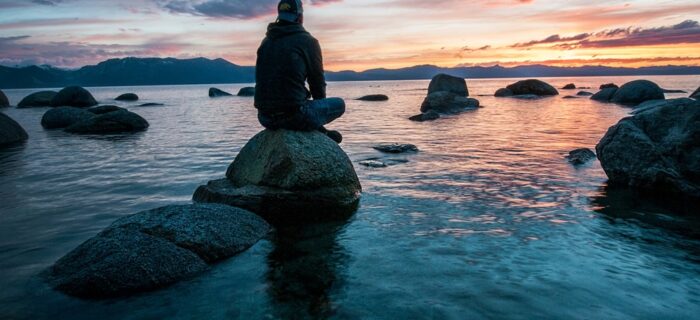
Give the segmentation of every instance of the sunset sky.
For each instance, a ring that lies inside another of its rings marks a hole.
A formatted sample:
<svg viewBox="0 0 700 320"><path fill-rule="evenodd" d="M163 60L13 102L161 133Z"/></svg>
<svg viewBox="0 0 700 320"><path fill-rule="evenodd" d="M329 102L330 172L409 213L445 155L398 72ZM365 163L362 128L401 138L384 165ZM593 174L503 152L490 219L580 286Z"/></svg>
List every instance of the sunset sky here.
<svg viewBox="0 0 700 320"><path fill-rule="evenodd" d="M322 43L327 69L336 71L350 69L359 71L374 68L395 68L424 64L452 67L462 65L509 66L539 63L562 66L595 65L624 66L671 65L700 65L700 0L641 0L627 1L565 0L305 0L305 26ZM0 64L8 66L42 64L72 68L120 57L193 57L224 58L239 65L254 65L257 47L265 33L267 24L275 18L277 0L128 0L124 1L88 0L0 0Z"/></svg>

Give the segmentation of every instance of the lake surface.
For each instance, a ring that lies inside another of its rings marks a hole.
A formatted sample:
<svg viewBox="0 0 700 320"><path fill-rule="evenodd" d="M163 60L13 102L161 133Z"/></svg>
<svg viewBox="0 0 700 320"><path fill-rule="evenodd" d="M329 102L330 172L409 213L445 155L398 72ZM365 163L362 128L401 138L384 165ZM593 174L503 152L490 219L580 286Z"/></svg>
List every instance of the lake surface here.
<svg viewBox="0 0 700 320"><path fill-rule="evenodd" d="M0 153L0 319L131 319L386 318L413 319L697 319L700 309L700 222L690 217L626 193L606 190L606 176L597 161L576 169L563 158L570 150L581 147L593 148L609 127L627 115L631 109L584 99L562 99L579 90L561 90L562 96L533 101L479 96L483 109L420 124L406 119L418 112L429 81L329 83L329 95L347 98L347 115L327 127L343 132L343 148L353 161L364 188L361 207L351 219L331 225L311 226L292 239L271 235L247 251L218 265L202 276L156 292L110 301L81 301L53 291L37 279L37 273L120 217L164 205L189 203L196 186L223 177L228 166L248 139L261 130L250 98L207 98L208 86L181 86L90 88L101 103L123 105L145 117L152 124L148 131L134 135L80 136L42 129L39 121L46 108L2 110L26 128L31 140ZM421 150L418 154L396 156L409 162L376 170L358 165L361 160L382 155L370 147L381 142L415 143ZM646 77L666 88L694 91L700 83L700 76ZM545 79L557 87L573 82L580 86L597 88L601 83L631 81L633 77ZM471 96L489 95L514 80L468 80ZM124 92L136 92L144 102L162 102L167 106L142 108L109 100ZM389 102L361 102L350 99L375 92L390 95ZM13 105L34 90L6 90ZM215 85L233 93L244 85ZM667 94L671 98L689 94Z"/></svg>

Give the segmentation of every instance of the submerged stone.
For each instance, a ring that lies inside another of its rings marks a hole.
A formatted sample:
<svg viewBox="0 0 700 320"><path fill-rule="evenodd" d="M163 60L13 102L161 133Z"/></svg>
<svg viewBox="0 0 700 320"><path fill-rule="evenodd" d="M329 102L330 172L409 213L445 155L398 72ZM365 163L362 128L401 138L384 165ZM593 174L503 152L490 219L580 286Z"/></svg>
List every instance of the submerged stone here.
<svg viewBox="0 0 700 320"><path fill-rule="evenodd" d="M439 113L436 112L431 110L432 111L430 111L413 116L409 117L409 120L419 122L430 121L438 119L441 117Z"/></svg>
<svg viewBox="0 0 700 320"><path fill-rule="evenodd" d="M25 141L28 139L28 135L26 131L14 120L8 116L3 113L0 113L0 147Z"/></svg>
<svg viewBox="0 0 700 320"><path fill-rule="evenodd" d="M30 94L21 100L17 107L20 108L43 107L51 106L51 102L55 97L58 93L54 91L41 91Z"/></svg>
<svg viewBox="0 0 700 320"><path fill-rule="evenodd" d="M373 146L373 150L374 149L381 152L390 153L399 153L414 152L418 152L419 150L416 145L410 144L402 144L394 143L392 144L382 144Z"/></svg>
<svg viewBox="0 0 700 320"><path fill-rule="evenodd" d="M586 163L596 158L596 154L591 150L587 148L579 148L568 153L570 154L566 157L571 164L576 165L581 165Z"/></svg>
<svg viewBox="0 0 700 320"><path fill-rule="evenodd" d="M363 101L388 101L389 99L390 98L386 95L380 94L375 94L371 95L367 95L359 98L356 100Z"/></svg>
<svg viewBox="0 0 700 320"><path fill-rule="evenodd" d="M149 127L149 123L142 117L135 113L123 109L117 111L109 112L86 119L80 121L73 124L66 128L66 132L85 134L104 134L119 133L136 132L145 130Z"/></svg>
<svg viewBox="0 0 700 320"><path fill-rule="evenodd" d="M138 95L137 95L133 93L125 93L115 98L115 100L120 101L138 101L139 99Z"/></svg>

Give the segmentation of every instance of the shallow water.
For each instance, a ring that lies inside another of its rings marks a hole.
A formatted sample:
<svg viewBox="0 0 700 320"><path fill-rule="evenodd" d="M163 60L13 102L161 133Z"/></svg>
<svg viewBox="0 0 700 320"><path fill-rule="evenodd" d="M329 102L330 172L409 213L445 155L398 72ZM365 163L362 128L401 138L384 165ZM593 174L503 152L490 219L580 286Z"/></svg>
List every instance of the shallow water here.
<svg viewBox="0 0 700 320"><path fill-rule="evenodd" d="M629 194L606 190L606 176L597 161L576 169L563 158L572 148L594 147L607 129L629 113L630 109L585 99L562 99L579 90L561 90L562 96L533 101L478 96L485 108L423 124L406 120L418 112L428 81L330 83L328 94L348 99L348 113L329 127L341 131L346 139L342 146L352 159L365 190L359 211L348 221L301 230L294 239L271 235L243 254L219 264L202 276L157 292L112 301L82 301L56 293L38 281L36 275L66 253L121 216L169 204L189 203L196 186L221 177L243 144L260 130L250 98L207 98L207 86L176 86L90 89L101 103L116 104L110 99L123 92L136 92L144 102L165 102L166 107L138 107L116 102L144 116L151 124L150 130L136 135L78 136L41 129L40 118L47 108L2 110L26 127L31 139L24 145L0 152L0 289L0 318L150 319L293 318L353 318L662 319L691 319L700 314L700 229L698 221ZM370 148L380 142L414 143L422 150L418 154L397 156L410 162L380 169L365 168L357 162L382 155ZM700 83L700 76L646 77L669 89L694 90ZM547 79L558 88L568 83L597 88L602 83L623 83L635 78L601 78ZM467 80L472 96L491 93L513 80ZM389 102L364 102L349 100L372 92L390 95ZM9 90L5 92L14 104L33 90ZM219 85L221 89L234 92L243 85Z"/></svg>

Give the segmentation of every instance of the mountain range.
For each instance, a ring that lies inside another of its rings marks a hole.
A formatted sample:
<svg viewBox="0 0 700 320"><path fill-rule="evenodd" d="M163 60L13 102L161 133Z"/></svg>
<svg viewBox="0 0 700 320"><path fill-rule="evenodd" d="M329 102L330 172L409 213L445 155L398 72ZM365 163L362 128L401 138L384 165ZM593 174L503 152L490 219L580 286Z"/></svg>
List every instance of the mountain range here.
<svg viewBox="0 0 700 320"><path fill-rule="evenodd" d="M202 58L186 59L164 58L131 58L111 59L95 65L86 66L76 70L68 70L45 66L12 67L0 66L0 88L6 89L29 88L53 88L71 85L90 86L119 86L164 85L239 83L253 83L255 79L255 68L251 66L240 66L223 59L210 59ZM354 71L327 72L327 81L409 80L428 79L439 73L445 73L466 78L504 78L549 77L606 76L682 75L700 75L700 66L664 66L633 68L594 66L570 67L558 67L542 65L528 65L509 68L500 66L484 67L462 67L446 68L429 65L422 65L398 69L373 69L360 72Z"/></svg>

